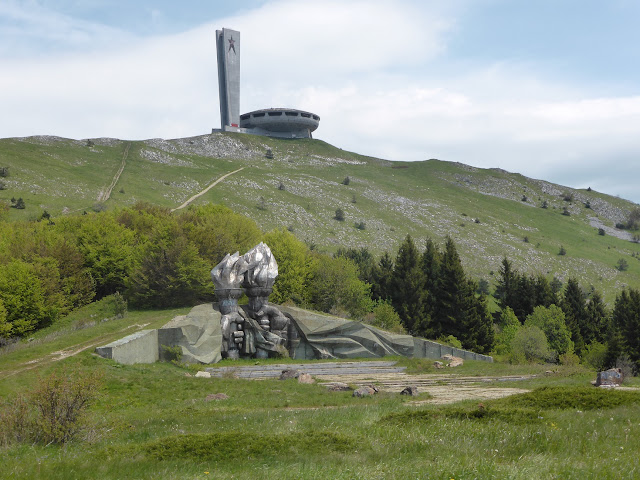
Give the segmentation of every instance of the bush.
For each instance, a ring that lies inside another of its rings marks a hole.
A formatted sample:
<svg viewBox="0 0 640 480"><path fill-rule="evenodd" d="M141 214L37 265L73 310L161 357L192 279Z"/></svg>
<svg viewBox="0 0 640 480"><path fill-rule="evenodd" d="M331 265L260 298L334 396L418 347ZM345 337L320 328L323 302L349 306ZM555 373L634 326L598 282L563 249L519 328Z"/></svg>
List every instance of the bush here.
<svg viewBox="0 0 640 480"><path fill-rule="evenodd" d="M342 182L343 185L349 185L350 183L350 179L348 175Z"/></svg>
<svg viewBox="0 0 640 480"><path fill-rule="evenodd" d="M628 262L625 259L621 258L617 261L616 268L616 269L622 272L627 270L629 265L628 266Z"/></svg>
<svg viewBox="0 0 640 480"><path fill-rule="evenodd" d="M97 393L97 388L101 379L93 373L79 376L66 373L58 374L54 372L49 377L40 380L39 385L24 397L19 397L2 407L0 414L0 438L5 445L15 442L27 441L48 444L54 443L63 444L69 441L82 430L85 411Z"/></svg>
<svg viewBox="0 0 640 480"><path fill-rule="evenodd" d="M603 228L599 228L598 231L598 235L603 236L605 236L606 233L604 229Z"/></svg>
<svg viewBox="0 0 640 480"><path fill-rule="evenodd" d="M584 349L582 354L582 358L584 363L597 371L601 371L606 368L607 352L607 347L605 344L598 342L594 342L587 345Z"/></svg>
<svg viewBox="0 0 640 480"><path fill-rule="evenodd" d="M563 210L562 215L566 216L570 216L571 214L566 206L565 208L564 206Z"/></svg>
<svg viewBox="0 0 640 480"><path fill-rule="evenodd" d="M391 304L387 301L380 300L376 302L372 313L365 317L364 322L378 328L395 333L402 334L406 332L401 323L400 317Z"/></svg>
<svg viewBox="0 0 640 480"><path fill-rule="evenodd" d="M516 332L511 343L511 363L542 363L550 360L554 357L549 348L546 336L542 330L535 326L524 326Z"/></svg>
<svg viewBox="0 0 640 480"><path fill-rule="evenodd" d="M340 221L344 221L345 218L344 213L342 209L339 208L335 210L335 214L334 219Z"/></svg>
<svg viewBox="0 0 640 480"><path fill-rule="evenodd" d="M566 250L562 245L559 250L558 255L563 256L567 254Z"/></svg>
<svg viewBox="0 0 640 480"><path fill-rule="evenodd" d="M354 225L356 229L360 230L364 230L366 229L366 225L365 222L361 221L360 222L356 222Z"/></svg>
<svg viewBox="0 0 640 480"><path fill-rule="evenodd" d="M571 352L566 352L568 353L561 354L559 357L559 362L561 365L570 366L575 366L579 364L580 362L580 358L575 353Z"/></svg>
<svg viewBox="0 0 640 480"><path fill-rule="evenodd" d="M451 335L446 335L448 336L442 336L437 339L438 342L452 347L455 348L462 349L462 344L455 336Z"/></svg>

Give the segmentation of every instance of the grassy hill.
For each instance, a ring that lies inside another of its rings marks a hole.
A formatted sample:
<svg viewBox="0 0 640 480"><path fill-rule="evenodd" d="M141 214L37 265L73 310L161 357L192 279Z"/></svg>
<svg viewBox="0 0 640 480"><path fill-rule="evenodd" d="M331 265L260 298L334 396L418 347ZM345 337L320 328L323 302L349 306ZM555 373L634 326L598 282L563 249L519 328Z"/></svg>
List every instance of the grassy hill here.
<svg viewBox="0 0 640 480"><path fill-rule="evenodd" d="M407 163L391 162L347 152L318 140L281 140L238 134L220 133L183 139L134 141L110 139L72 140L45 136L0 139L0 167L9 167L9 176L2 179L7 189L0 191L0 201L9 204L11 198L24 198L25 210L10 209L7 217L13 219L36 219L46 210L53 217L91 209L114 208L144 200L174 209L225 174L238 170L194 201L221 203L254 219L262 229L287 228L300 238L332 252L339 247L366 247L377 253L388 250L393 252L408 233L420 242L428 237L440 242L448 235L454 238L466 270L477 279L484 278L491 282L505 254L519 270L561 278L576 277L584 287L591 285L603 292L609 302L624 285L640 287L640 245L632 242L630 233L614 228L637 204L593 191L577 190L495 169L480 169L461 164L433 160ZM627 260L628 270L621 272L615 268L620 258ZM334 219L337 208L344 210L344 222ZM598 235L598 227L604 229L605 235ZM558 255L561 245L567 255ZM265 157L269 148L274 158Z"/></svg>

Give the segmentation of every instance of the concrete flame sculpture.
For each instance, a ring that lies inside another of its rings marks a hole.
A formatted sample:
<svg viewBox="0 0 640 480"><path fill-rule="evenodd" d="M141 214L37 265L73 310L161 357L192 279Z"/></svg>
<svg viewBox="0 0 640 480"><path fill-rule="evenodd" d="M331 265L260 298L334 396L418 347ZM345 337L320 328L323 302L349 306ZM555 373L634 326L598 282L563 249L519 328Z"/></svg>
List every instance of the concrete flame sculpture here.
<svg viewBox="0 0 640 480"><path fill-rule="evenodd" d="M223 337L222 356L234 360L241 356L254 355L258 358L268 358L269 353L292 349L292 342L298 337L289 319L279 310L267 302L278 274L277 263L268 246L262 242L241 257L238 252L226 256L211 272L221 315L221 328ZM244 292L249 299L247 309L239 309L237 302Z"/></svg>

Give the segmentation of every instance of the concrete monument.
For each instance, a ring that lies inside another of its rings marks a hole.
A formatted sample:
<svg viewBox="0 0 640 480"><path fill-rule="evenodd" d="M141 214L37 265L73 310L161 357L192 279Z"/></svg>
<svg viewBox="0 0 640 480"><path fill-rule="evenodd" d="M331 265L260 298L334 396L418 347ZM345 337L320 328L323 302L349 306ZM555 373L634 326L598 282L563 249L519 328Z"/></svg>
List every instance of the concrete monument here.
<svg viewBox="0 0 640 480"><path fill-rule="evenodd" d="M288 108L271 108L258 110L240 115L240 32L224 28L216 31L216 38L221 131L228 131L284 138L312 138L312 132L318 128L320 119L318 115L306 111Z"/></svg>
<svg viewBox="0 0 640 480"><path fill-rule="evenodd" d="M228 254L211 272L218 303L195 306L187 315L176 317L158 330L143 330L96 349L101 356L123 363L150 363L160 360L174 359L177 349L182 362L210 364L225 358L232 359L253 357L264 358L287 353L293 359L374 358L389 356L424 357L438 359L447 354L466 359L492 361L491 357L466 351L408 335L393 334L362 323L294 307L269 305L269 296L278 275L278 265L269 247L261 243L242 256L238 253ZM249 299L246 305L239 305L238 301L245 293Z"/></svg>

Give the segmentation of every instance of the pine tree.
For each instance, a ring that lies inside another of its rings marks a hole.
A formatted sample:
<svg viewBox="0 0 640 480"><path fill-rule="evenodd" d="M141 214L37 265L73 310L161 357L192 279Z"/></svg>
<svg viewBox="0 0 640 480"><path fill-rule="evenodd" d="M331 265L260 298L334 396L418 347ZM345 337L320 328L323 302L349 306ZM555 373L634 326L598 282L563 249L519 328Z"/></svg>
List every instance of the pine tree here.
<svg viewBox="0 0 640 480"><path fill-rule="evenodd" d="M438 283L440 272L440 267L442 255L438 248L432 240L428 238L426 246L421 258L421 268L424 276L426 295L424 308L425 314L425 319L427 323L431 323L431 319L436 316L437 296Z"/></svg>
<svg viewBox="0 0 640 480"><path fill-rule="evenodd" d="M394 261L386 250L378 262L374 271L374 280L372 283L372 294L374 299L379 300L386 300L391 299L393 294L392 290L394 274Z"/></svg>
<svg viewBox="0 0 640 480"><path fill-rule="evenodd" d="M635 289L625 289L616 299L613 315L614 323L621 334L622 339L621 343L622 353L628 355L631 360L636 364L636 370L640 368L640 291Z"/></svg>
<svg viewBox="0 0 640 480"><path fill-rule="evenodd" d="M420 257L417 249L410 235L408 235L400 247L397 255L393 272L392 295L392 304L399 315L406 330L412 334L417 334L416 326L420 326L424 317L423 304L425 292L424 291L424 281L422 272L419 266Z"/></svg>
<svg viewBox="0 0 640 480"><path fill-rule="evenodd" d="M565 288L564 295L560 305L565 315L565 321L568 328L575 346L576 353L580 354L584 346L584 340L581 333L585 330L586 316L586 310L582 290L577 280L573 278L569 279Z"/></svg>
<svg viewBox="0 0 640 480"><path fill-rule="evenodd" d="M586 321L582 333L583 338L585 345L595 342L605 343L606 338L607 320L608 314L604 303L601 294L594 290L592 293L586 308Z"/></svg>
<svg viewBox="0 0 640 480"><path fill-rule="evenodd" d="M506 257L502 260L502 264L499 272L500 276L496 287L495 296L498 300L499 306L503 310L507 307L511 308L515 311L515 307L517 302L516 291L518 279L518 273L513 269L511 264ZM522 324L525 318L519 318Z"/></svg>

